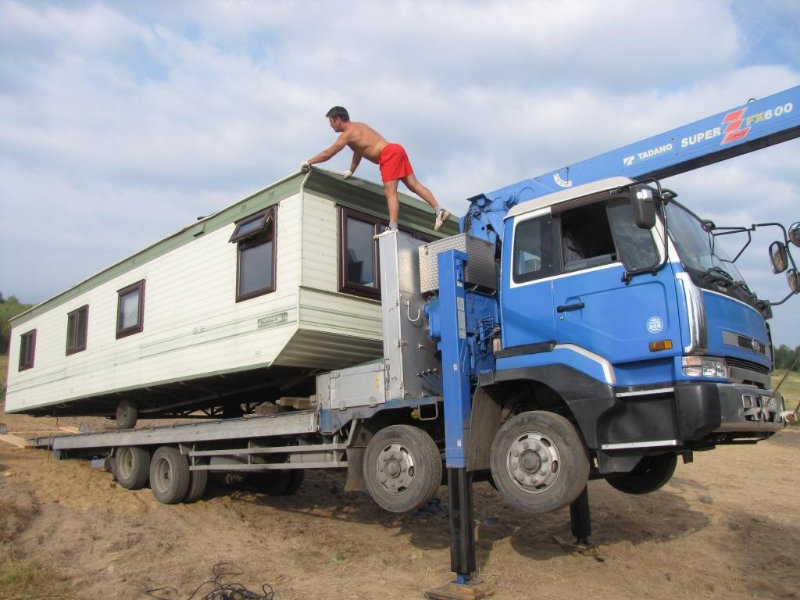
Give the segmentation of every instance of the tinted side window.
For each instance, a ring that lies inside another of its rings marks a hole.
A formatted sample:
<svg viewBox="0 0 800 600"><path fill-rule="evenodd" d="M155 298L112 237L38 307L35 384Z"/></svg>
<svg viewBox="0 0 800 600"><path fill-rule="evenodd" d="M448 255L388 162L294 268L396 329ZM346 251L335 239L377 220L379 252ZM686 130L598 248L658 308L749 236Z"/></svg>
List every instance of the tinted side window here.
<svg viewBox="0 0 800 600"><path fill-rule="evenodd" d="M616 252L604 205L600 202L564 211L560 216L562 265L564 271L568 272L608 264L616 260Z"/></svg>
<svg viewBox="0 0 800 600"><path fill-rule="evenodd" d="M515 283L531 281L552 275L553 269L551 219L549 215L541 217L529 219L519 222L516 226L514 235L513 262L512 276Z"/></svg>
<svg viewBox="0 0 800 600"><path fill-rule="evenodd" d="M610 201L607 208L616 244L620 254L620 258L628 271L643 269L657 265L660 259L658 249L652 234L651 230L637 227L633 219L633 210L629 200L623 199Z"/></svg>

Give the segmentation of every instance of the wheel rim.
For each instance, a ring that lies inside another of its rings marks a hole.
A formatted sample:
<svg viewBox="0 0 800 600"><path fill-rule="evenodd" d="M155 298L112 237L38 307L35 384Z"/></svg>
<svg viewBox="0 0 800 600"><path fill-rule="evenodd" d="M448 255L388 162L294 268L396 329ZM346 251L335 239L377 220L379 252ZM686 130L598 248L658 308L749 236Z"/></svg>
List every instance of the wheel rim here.
<svg viewBox="0 0 800 600"><path fill-rule="evenodd" d="M117 452L119 452L117 464L118 464L119 474L125 479L129 479L133 471L133 452L128 448L122 448Z"/></svg>
<svg viewBox="0 0 800 600"><path fill-rule="evenodd" d="M413 457L407 448L398 443L392 443L383 448L377 458L378 482L387 492L393 495L400 495L406 492L411 486L414 479L416 468Z"/></svg>
<svg viewBox="0 0 800 600"><path fill-rule="evenodd" d="M161 458L155 464L154 473L155 477L153 481L151 481L151 485L156 487L160 493L166 492L169 488L172 477L171 468L168 460Z"/></svg>
<svg viewBox="0 0 800 600"><path fill-rule="evenodd" d="M506 460L507 471L512 481L523 491L533 494L540 494L551 488L558 478L560 469L560 455L556 447L548 436L538 432L525 432L513 440L508 449Z"/></svg>

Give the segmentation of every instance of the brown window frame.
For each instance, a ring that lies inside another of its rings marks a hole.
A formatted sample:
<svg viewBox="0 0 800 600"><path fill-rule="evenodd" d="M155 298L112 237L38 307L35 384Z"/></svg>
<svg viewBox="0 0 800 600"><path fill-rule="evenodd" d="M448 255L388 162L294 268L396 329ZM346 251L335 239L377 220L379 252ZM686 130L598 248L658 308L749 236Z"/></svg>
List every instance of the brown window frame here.
<svg viewBox="0 0 800 600"><path fill-rule="evenodd" d="M381 296L380 275L380 260L377 240L373 240L373 262L375 270L375 288L347 280L348 265L347 260L347 244L348 240L347 229L347 221L349 217L373 225L373 235L380 234L384 227L388 227L388 220L363 213L345 206L339 205L338 232L338 291L352 295L379 300ZM427 243L440 238L410 229L400 225L399 230Z"/></svg>
<svg viewBox="0 0 800 600"><path fill-rule="evenodd" d="M71 355L86 350L87 346L88 330L88 305L85 305L68 313L67 318L67 329L66 354ZM82 339L79 339L81 331L80 323L81 316L83 319L83 332Z"/></svg>
<svg viewBox="0 0 800 600"><path fill-rule="evenodd" d="M375 286L371 287L348 280L347 275L348 269L347 254L348 231L347 222L350 218L373 225L373 235L379 233L382 226L388 225L387 221L354 210L340 205L339 210L339 240L338 273L338 291L366 298L380 299L380 266L377 240L373 240L372 255L374 268Z"/></svg>
<svg viewBox="0 0 800 600"><path fill-rule="evenodd" d="M237 243L236 290L236 303L271 293L276 290L277 263L277 212L276 207L272 206L235 222L235 229L228 242ZM270 281L269 285L245 293L241 293L242 277L242 256L244 251L264 244L272 244L272 256L270 268ZM246 227L256 222L256 227L252 228Z"/></svg>
<svg viewBox="0 0 800 600"><path fill-rule="evenodd" d="M34 329L20 335L20 349L18 371L23 371L34 367L36 339L37 330Z"/></svg>
<svg viewBox="0 0 800 600"><path fill-rule="evenodd" d="M139 333L143 331L144 306L145 302L145 280L141 280L135 283L118 290L118 302L116 320L116 339L118 339ZM126 328L122 328L122 315L121 311L122 305L122 298L134 291L138 291L139 299L137 323Z"/></svg>

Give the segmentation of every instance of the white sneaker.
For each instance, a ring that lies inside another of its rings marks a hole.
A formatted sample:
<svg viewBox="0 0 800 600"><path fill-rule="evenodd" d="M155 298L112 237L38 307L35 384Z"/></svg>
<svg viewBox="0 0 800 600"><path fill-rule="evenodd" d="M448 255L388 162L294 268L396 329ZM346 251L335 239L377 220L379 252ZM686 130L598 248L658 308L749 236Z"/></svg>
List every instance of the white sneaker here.
<svg viewBox="0 0 800 600"><path fill-rule="evenodd" d="M438 231L444 224L450 216L452 214L448 210L444 209L440 209L436 214L434 229Z"/></svg>

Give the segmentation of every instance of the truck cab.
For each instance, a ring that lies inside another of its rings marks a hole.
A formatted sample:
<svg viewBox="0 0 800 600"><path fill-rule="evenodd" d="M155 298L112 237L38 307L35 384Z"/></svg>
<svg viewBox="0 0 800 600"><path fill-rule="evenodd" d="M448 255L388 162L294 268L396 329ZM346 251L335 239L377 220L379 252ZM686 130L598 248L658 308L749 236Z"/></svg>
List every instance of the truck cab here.
<svg viewBox="0 0 800 600"><path fill-rule="evenodd" d="M473 466L490 464L493 478L501 492L517 506L538 512L567 504L585 486L585 477L602 477L623 491L642 494L660 488L671 476L679 456L691 461L692 452L721 444L764 439L785 426L782 395L770 389L772 350L768 325L769 303L758 299L711 235L710 226L676 201L674 193L661 189L658 183L642 184L620 176L598 181L516 204L507 211L498 240L498 271L499 335L494 348L495 364L476 374L477 388L473 401L472 432L474 439L494 439L490 453L473 444ZM529 416L544 413L561 415L575 431L570 443L557 433ZM571 474L563 446L577 443L582 446L576 460L587 463ZM547 451L535 451L524 469L513 456L525 455L530 438ZM547 489L573 482L558 502L545 502ZM561 478L552 477L552 468L561 469Z"/></svg>

